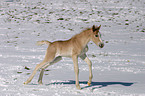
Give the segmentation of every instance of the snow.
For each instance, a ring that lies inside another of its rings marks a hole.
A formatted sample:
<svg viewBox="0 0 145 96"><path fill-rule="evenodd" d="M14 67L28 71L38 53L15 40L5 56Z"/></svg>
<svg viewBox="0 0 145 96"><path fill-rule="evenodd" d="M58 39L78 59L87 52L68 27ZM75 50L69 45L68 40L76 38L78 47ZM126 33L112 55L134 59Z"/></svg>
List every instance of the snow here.
<svg viewBox="0 0 145 96"><path fill-rule="evenodd" d="M143 0L96 0L68 0L70 1L62 0L1 0L0 3L0 96L145 96L145 35L144 31L145 21L145 1ZM74 35L80 32L86 28L91 27L93 24L98 25L102 25L100 32L102 33L102 39L105 43L105 47L101 49L91 42L88 44L90 49L87 54L93 64L93 80L91 86L87 86L87 81L89 77L89 73L88 66L85 62L79 59L79 64L80 72L79 76L80 84L82 90L77 90L75 87L75 79L73 66L71 58L65 58L61 61L56 64L51 66L45 71L43 79L43 85L38 85L37 81L38 79L39 73L38 71L31 83L27 85L22 85L28 78L32 72L35 66L43 60L47 46L36 46L36 42L40 40L47 40L51 41L60 40L66 40L70 38Z"/></svg>

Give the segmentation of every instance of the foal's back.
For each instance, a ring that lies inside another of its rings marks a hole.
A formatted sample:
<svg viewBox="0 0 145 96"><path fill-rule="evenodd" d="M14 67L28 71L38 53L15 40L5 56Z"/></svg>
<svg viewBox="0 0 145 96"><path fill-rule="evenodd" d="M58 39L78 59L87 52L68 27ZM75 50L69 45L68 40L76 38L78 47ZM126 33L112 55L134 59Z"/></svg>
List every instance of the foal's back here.
<svg viewBox="0 0 145 96"><path fill-rule="evenodd" d="M54 46L55 47L56 53L55 57L60 56L67 57L71 57L72 55L73 46L72 45L71 39L64 41L56 41L49 45L51 46L49 47Z"/></svg>

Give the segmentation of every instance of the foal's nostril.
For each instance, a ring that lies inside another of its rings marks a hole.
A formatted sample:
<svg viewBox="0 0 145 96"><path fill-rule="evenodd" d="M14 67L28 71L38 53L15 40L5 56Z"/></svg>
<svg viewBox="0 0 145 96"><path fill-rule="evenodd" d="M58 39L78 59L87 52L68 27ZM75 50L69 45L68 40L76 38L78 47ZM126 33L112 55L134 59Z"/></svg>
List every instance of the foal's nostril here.
<svg viewBox="0 0 145 96"><path fill-rule="evenodd" d="M104 43L100 43L99 46L101 48L105 47L104 46Z"/></svg>

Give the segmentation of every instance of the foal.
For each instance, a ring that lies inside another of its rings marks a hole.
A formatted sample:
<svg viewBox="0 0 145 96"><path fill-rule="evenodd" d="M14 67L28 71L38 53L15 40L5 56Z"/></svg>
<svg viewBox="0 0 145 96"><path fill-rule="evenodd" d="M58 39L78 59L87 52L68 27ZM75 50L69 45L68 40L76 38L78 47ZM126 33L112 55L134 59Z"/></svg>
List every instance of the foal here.
<svg viewBox="0 0 145 96"><path fill-rule="evenodd" d="M85 30L79 34L78 34L74 36L70 39L65 41L60 41L50 42L45 40L43 41L38 41L37 44L40 45L47 44L48 46L45 57L42 63L38 64L35 68L33 72L26 82L23 83L25 84L29 84L27 83L31 82L31 81L38 70L41 69L38 82L40 84L42 84L42 79L44 71L47 67L61 60L63 56L64 57L71 57L73 61L74 65L75 76L76 80L76 87L77 89L81 89L79 84L79 80L78 73L79 75L78 61L78 57L79 57L86 62L89 66L89 76L88 85L90 86L92 79L93 75L92 74L92 64L88 57L87 58L86 52L88 51L88 47L87 45L89 41L93 41L95 44L101 48L103 48L104 44L100 38L100 34L99 30L101 26L101 25L98 27L97 28L94 24L93 27L89 29Z"/></svg>

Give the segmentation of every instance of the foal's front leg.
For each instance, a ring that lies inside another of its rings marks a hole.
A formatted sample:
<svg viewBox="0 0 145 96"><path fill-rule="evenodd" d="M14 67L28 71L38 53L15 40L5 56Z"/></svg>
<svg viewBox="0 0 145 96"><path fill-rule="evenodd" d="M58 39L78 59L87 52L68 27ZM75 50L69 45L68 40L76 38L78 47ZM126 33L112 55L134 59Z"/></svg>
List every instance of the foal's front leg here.
<svg viewBox="0 0 145 96"><path fill-rule="evenodd" d="M89 68L89 80L87 84L89 85L87 86L90 86L92 81L93 76L92 73L92 63L89 59L86 54L84 54L79 57L86 62L88 64Z"/></svg>
<svg viewBox="0 0 145 96"><path fill-rule="evenodd" d="M77 89L81 89L79 83L79 75L78 77L79 73L78 62L78 56L74 55L72 57L74 65L75 76L76 80L76 87Z"/></svg>
<svg viewBox="0 0 145 96"><path fill-rule="evenodd" d="M88 64L89 68L89 80L87 84L89 85L87 86L90 86L92 81L93 76L92 73L92 64L88 57L87 57L83 60Z"/></svg>

